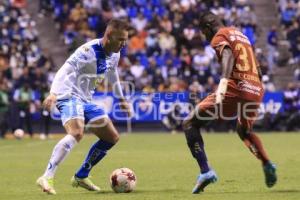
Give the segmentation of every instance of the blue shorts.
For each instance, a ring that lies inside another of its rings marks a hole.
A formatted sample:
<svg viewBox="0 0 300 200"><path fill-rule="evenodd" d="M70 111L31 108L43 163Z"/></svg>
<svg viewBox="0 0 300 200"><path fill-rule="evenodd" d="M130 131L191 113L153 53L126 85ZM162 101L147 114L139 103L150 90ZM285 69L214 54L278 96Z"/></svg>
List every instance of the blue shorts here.
<svg viewBox="0 0 300 200"><path fill-rule="evenodd" d="M103 108L103 107L96 105L92 103L86 103L76 98L70 98L72 99L68 99L58 100L56 106L58 109L61 115L62 124L65 125L65 123L71 119L83 119L85 123L86 124L90 122L92 122L105 117L108 117Z"/></svg>

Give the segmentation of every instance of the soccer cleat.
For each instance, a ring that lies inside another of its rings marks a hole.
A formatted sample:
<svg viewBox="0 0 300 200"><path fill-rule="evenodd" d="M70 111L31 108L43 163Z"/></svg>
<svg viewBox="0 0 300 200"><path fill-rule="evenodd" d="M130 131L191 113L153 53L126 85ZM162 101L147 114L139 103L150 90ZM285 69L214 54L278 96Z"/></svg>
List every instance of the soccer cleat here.
<svg viewBox="0 0 300 200"><path fill-rule="evenodd" d="M84 178L79 178L75 176L73 176L71 180L72 186L74 187L78 187L78 186L86 189L90 191L100 191L100 188L93 183L89 178L90 177Z"/></svg>
<svg viewBox="0 0 300 200"><path fill-rule="evenodd" d="M193 194L198 194L199 192L203 192L205 187L209 185L211 183L213 183L217 181L217 176L215 172L216 171L211 170L206 173L200 174L197 179L196 185L194 187L192 191Z"/></svg>
<svg viewBox="0 0 300 200"><path fill-rule="evenodd" d="M36 182L38 186L42 188L43 192L46 192L48 194L55 195L56 193L55 189L54 188L54 180L53 178L49 178L42 176L38 178Z"/></svg>
<svg viewBox="0 0 300 200"><path fill-rule="evenodd" d="M265 182L267 186L268 188L269 186L269 188L274 186L275 185L277 181L276 168L275 164L274 164L270 162L269 162L263 166L263 170L265 175Z"/></svg>

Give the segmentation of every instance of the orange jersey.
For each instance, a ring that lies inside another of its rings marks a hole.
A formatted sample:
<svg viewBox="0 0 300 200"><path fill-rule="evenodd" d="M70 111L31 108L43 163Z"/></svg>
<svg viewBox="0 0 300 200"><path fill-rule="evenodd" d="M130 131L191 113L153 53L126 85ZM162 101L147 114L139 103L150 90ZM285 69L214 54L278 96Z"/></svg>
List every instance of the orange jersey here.
<svg viewBox="0 0 300 200"><path fill-rule="evenodd" d="M215 49L218 59L221 60L222 52L225 47L228 47L232 50L235 61L228 86L228 92L234 93L239 96L249 100L258 101L262 100L263 90L262 85L258 73L258 64L253 51L252 47L248 38L241 32L237 29L233 27L223 27L216 33L211 42L211 46Z"/></svg>

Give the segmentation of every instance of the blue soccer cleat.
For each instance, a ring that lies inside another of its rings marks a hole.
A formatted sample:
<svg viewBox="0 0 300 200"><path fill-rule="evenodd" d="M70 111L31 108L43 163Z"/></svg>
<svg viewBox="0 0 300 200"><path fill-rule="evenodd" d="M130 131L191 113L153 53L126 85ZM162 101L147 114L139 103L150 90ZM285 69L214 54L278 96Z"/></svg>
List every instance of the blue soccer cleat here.
<svg viewBox="0 0 300 200"><path fill-rule="evenodd" d="M275 164L274 164L270 162L269 162L263 166L263 170L265 175L265 182L267 186L268 188L269 186L269 188L274 186L275 185L277 181L276 168Z"/></svg>
<svg viewBox="0 0 300 200"><path fill-rule="evenodd" d="M192 191L193 194L198 194L199 192L203 192L205 187L209 185L211 183L213 183L217 181L217 179L218 179L216 174L215 171L211 170L207 172L199 175L197 179L196 185L194 187Z"/></svg>

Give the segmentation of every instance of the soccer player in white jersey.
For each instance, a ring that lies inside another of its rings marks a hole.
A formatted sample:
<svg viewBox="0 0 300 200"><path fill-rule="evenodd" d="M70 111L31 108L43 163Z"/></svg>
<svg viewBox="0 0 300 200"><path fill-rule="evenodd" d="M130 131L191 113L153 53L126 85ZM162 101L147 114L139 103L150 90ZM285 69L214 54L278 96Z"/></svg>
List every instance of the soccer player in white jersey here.
<svg viewBox="0 0 300 200"><path fill-rule="evenodd" d="M56 194L53 184L54 176L58 166L67 156L76 144L82 139L84 132L84 125L87 124L91 125L90 131L94 133L99 139L90 149L82 165L72 178L71 181L74 187L82 187L88 190L97 191L101 189L93 183L89 178L89 173L92 167L96 165L117 142L119 139L119 134L107 115L101 107L91 103L92 97L92 92L96 87L98 82L105 78L114 85L115 90L114 93L120 99L121 107L130 116L130 109L129 105L124 99L117 71L117 67L120 56L120 51L125 44L128 38L128 26L127 22L113 18L108 24L103 38L93 40L82 45L69 57L57 73L51 87L50 94L43 103L45 108L49 110L56 104L56 106L60 112L63 125L68 134L58 142L54 148L47 167L44 174L37 180L37 184L41 187L43 191L49 194Z"/></svg>

